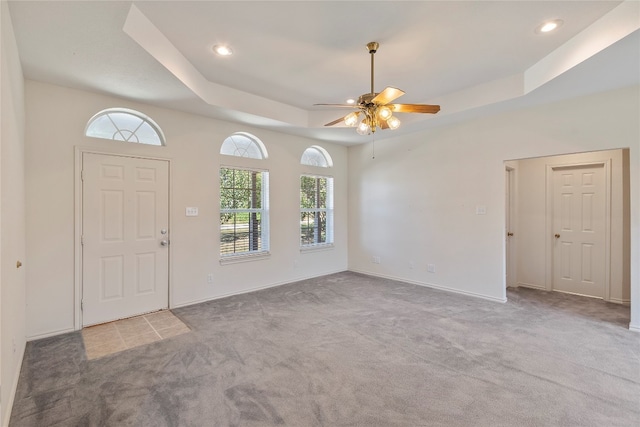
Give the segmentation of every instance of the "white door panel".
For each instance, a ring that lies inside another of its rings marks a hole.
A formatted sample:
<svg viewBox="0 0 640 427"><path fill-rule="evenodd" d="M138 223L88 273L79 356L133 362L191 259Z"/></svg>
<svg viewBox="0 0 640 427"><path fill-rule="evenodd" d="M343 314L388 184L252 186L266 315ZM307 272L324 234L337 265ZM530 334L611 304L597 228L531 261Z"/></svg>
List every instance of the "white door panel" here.
<svg viewBox="0 0 640 427"><path fill-rule="evenodd" d="M82 279L83 295L83 326L90 325L127 317L168 307L168 247L160 245L162 240L168 240L168 162L164 161L87 153L83 153L82 257L83 275Z"/></svg>
<svg viewBox="0 0 640 427"><path fill-rule="evenodd" d="M605 223L606 219L605 182L604 165L596 165L582 167L554 169L554 206L553 215L555 238L554 248L553 290L604 298L605 280Z"/></svg>

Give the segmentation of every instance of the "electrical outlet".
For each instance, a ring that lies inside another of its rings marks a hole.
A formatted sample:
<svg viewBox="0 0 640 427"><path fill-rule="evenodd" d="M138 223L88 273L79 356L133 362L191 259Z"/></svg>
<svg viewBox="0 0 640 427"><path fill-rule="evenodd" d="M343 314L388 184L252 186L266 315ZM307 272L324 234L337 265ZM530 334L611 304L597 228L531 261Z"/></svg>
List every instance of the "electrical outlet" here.
<svg viewBox="0 0 640 427"><path fill-rule="evenodd" d="M435 265L433 264L427 264L427 271L431 273L435 273L436 272Z"/></svg>
<svg viewBox="0 0 640 427"><path fill-rule="evenodd" d="M381 258L378 256L373 256L372 259L372 263L376 264L380 264L381 262Z"/></svg>
<svg viewBox="0 0 640 427"><path fill-rule="evenodd" d="M207 276L207 282L208 284L212 284L214 282L214 278L212 273L209 273Z"/></svg>
<svg viewBox="0 0 640 427"><path fill-rule="evenodd" d="M293 268L296 269L297 269L299 265L299 261L298 260L294 260L293 264Z"/></svg>

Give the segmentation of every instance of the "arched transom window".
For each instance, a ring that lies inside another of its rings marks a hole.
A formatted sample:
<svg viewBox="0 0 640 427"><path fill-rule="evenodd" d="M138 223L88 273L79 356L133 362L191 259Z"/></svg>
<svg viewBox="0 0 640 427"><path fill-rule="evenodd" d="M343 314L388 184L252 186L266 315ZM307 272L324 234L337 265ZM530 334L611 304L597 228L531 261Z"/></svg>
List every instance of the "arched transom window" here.
<svg viewBox="0 0 640 427"><path fill-rule="evenodd" d="M323 167L332 167L333 165L332 160L328 152L323 148L319 146L309 146L304 152L301 158L301 164L305 165Z"/></svg>
<svg viewBox="0 0 640 427"><path fill-rule="evenodd" d="M160 146L165 146L165 138L160 128L152 119L140 112L133 110L121 108L110 108L102 111L92 117L87 124L85 131L86 136L120 141Z"/></svg>
<svg viewBox="0 0 640 427"><path fill-rule="evenodd" d="M266 159L268 156L265 145L257 137L245 132L238 132L231 135L224 140L221 147L220 153L224 155L257 159Z"/></svg>

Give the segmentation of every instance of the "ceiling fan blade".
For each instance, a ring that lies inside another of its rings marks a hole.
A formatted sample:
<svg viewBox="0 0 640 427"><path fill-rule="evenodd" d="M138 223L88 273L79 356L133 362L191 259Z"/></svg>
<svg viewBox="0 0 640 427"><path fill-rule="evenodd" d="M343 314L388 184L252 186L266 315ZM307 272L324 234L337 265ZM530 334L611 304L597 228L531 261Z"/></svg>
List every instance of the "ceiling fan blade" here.
<svg viewBox="0 0 640 427"><path fill-rule="evenodd" d="M385 105L399 97L405 94L405 92L399 89L391 87L387 87L381 92L373 98L371 102L378 105Z"/></svg>
<svg viewBox="0 0 640 427"><path fill-rule="evenodd" d="M341 118L335 120L324 125L325 126L332 126L344 121L345 117L341 117Z"/></svg>
<svg viewBox="0 0 640 427"><path fill-rule="evenodd" d="M354 104L331 104L319 103L317 104L313 104L313 106L326 106L338 108L358 108L358 105Z"/></svg>
<svg viewBox="0 0 640 427"><path fill-rule="evenodd" d="M392 109L393 112L410 113L429 113L434 114L440 111L440 105L412 104L391 104L387 106Z"/></svg>

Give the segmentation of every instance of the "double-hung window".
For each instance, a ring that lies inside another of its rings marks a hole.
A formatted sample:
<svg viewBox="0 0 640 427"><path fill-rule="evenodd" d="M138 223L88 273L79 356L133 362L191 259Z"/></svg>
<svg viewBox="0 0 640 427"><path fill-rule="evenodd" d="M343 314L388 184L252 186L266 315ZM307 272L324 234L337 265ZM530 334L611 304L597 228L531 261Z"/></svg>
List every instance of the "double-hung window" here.
<svg viewBox="0 0 640 427"><path fill-rule="evenodd" d="M267 253L269 249L269 226L268 171L247 169L231 167L221 167L220 172L220 253L222 257Z"/></svg>
<svg viewBox="0 0 640 427"><path fill-rule="evenodd" d="M333 178L324 176L302 175L300 179L300 241L301 247L310 247L318 245L328 245L333 244Z"/></svg>

